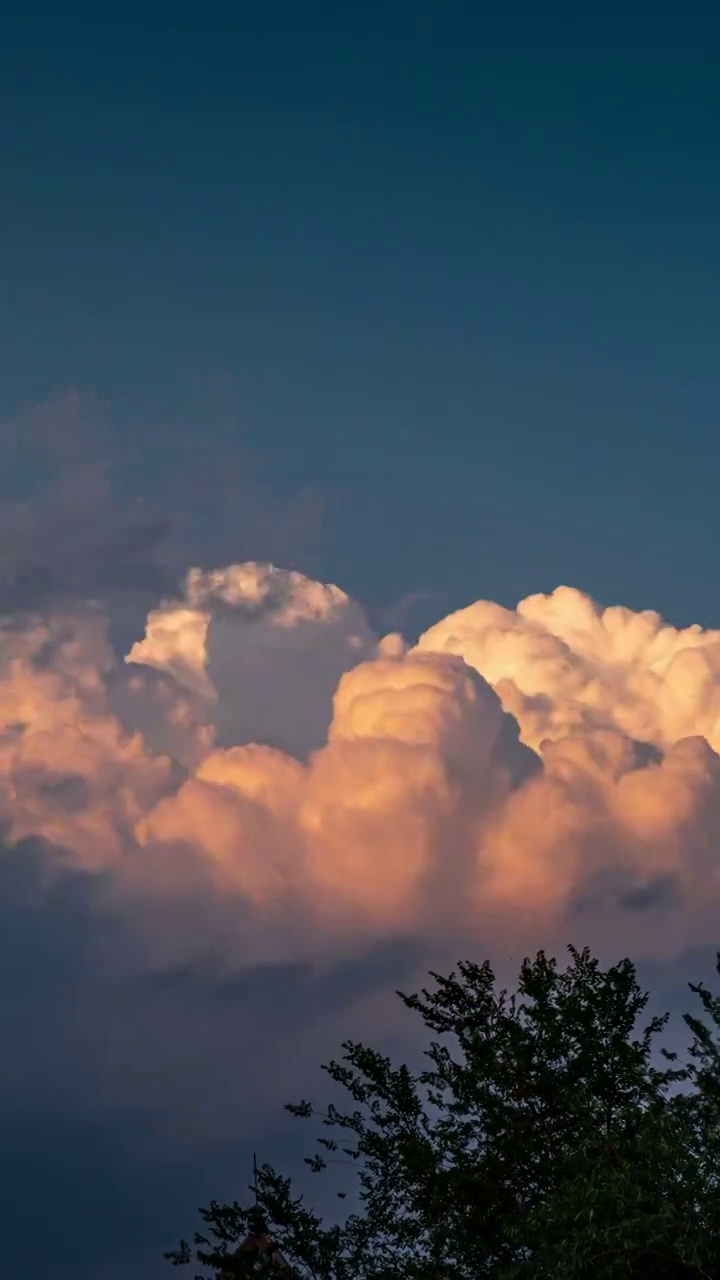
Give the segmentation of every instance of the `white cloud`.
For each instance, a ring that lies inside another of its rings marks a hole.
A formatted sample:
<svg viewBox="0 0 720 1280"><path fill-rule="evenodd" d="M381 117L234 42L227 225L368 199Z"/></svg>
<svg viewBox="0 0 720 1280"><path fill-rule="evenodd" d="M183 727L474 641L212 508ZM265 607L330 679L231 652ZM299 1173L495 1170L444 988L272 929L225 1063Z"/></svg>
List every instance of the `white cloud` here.
<svg viewBox="0 0 720 1280"><path fill-rule="evenodd" d="M519 720L524 741L537 749L545 738L556 739L580 729L617 728L632 738L665 748L683 737L701 734L715 750L720 750L720 633L693 626L681 631L667 624L654 612L635 613L619 606L604 609L578 590L561 587L551 594L527 597L513 611L482 600L439 621L418 640L419 650L459 654L495 687L506 709Z"/></svg>
<svg viewBox="0 0 720 1280"><path fill-rule="evenodd" d="M143 893L153 903L205 902L189 932L168 927L167 954L208 945L215 927L236 959L295 957L353 948L361 939L407 935L502 938L530 925L561 941L574 934L580 907L586 933L601 916L619 940L631 937L649 953L711 938L720 888L716 855L720 834L717 633L669 628L656 615L601 608L569 588L522 602L514 612L484 601L439 622L409 651L398 636L377 643L359 606L338 589L266 566L251 564L188 577L184 600L153 612L125 667L115 661L99 609L6 628L0 682L0 805L14 839L34 833L63 845L83 866L112 868L119 892L141 919Z"/></svg>
<svg viewBox="0 0 720 1280"><path fill-rule="evenodd" d="M337 587L314 582L300 574L252 562L206 573L194 569L188 573L184 600L167 603L149 615L145 638L133 647L127 660L169 672L185 687L215 702L214 717L219 741L228 744L253 741L277 746L300 756L323 743L331 717L332 697L340 675L374 651L377 641L360 606Z"/></svg>

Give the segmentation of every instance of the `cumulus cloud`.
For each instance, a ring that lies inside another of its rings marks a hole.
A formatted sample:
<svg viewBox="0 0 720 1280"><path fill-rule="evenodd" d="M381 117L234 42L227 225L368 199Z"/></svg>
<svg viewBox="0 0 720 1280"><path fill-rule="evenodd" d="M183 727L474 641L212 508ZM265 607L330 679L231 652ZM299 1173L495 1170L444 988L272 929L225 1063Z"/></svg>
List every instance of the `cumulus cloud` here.
<svg viewBox="0 0 720 1280"><path fill-rule="evenodd" d="M379 658L359 665L341 679L328 742L304 764L274 749L252 745L213 752L176 795L159 803L137 830L143 844L170 844L185 840L203 851L228 886L234 886L264 910L279 907L303 912L315 929L336 938L357 930L412 928L439 903L438 866L444 853L443 881L460 883L468 871L467 835L510 786L512 742L503 740L504 716L494 693L458 659L420 655Z"/></svg>
<svg viewBox="0 0 720 1280"><path fill-rule="evenodd" d="M389 931L456 927L488 937L509 926L569 929L579 904L613 905L615 934L643 936L648 948L679 947L696 927L714 928L707 909L708 886L714 882L719 798L717 695L718 633L669 627L655 614L602 608L576 590L560 589L548 597L530 597L513 612L484 601L438 622L409 652L399 639L388 638L340 679L326 742L304 764L254 746L217 753L177 794L164 800L139 828L144 843L163 845L193 830L192 842L265 913L291 898L324 935L372 929ZM256 565L236 573L252 606L259 595ZM345 661L371 646L366 634L345 651ZM240 660L236 687L240 705L246 688ZM288 576L277 578L278 599L286 599ZM203 604L220 580L202 582ZM295 576L292 589L301 594L309 585ZM256 782L260 775L267 781L261 800ZM269 706L274 686L262 690Z"/></svg>
<svg viewBox="0 0 720 1280"><path fill-rule="evenodd" d="M603 608L578 590L561 587L549 595L531 595L512 610L482 600L439 621L419 638L418 649L457 654L494 685L507 711L520 722L523 739L537 750L545 739L557 739L578 731L616 727L630 738L665 748L685 737L700 735L716 750L720 749L720 633L696 625L678 631L653 611L637 613L622 607Z"/></svg>
<svg viewBox="0 0 720 1280"><path fill-rule="evenodd" d="M173 782L170 758L147 753L141 733L126 731L110 708L106 679L113 662L105 634L106 620L90 610L79 617L56 616L47 620L31 619L25 625L5 624L0 635L0 813L13 840L33 835L71 847L84 864L103 866L127 849L136 822Z"/></svg>
<svg viewBox="0 0 720 1280"><path fill-rule="evenodd" d="M274 745L300 756L321 745L326 736L332 710L332 695L342 674L373 651L377 644L362 607L335 586L312 581L298 572L281 570L266 564L250 562L207 573L195 568L188 573L182 598L167 602L149 614L145 637L133 646L127 660L169 673L184 687L213 703L213 717L220 743L257 742Z"/></svg>
<svg viewBox="0 0 720 1280"><path fill-rule="evenodd" d="M145 633L120 664L108 643L104 616L97 608L5 627L1 691L0 809L13 839L36 835L69 849L85 867L113 867L118 883L143 914L142 897L176 903L188 892L224 903L222 913L207 909L203 946L222 915L224 939L233 910L244 923L230 949L235 958L287 958L356 945L359 938L463 931L489 938L530 921L561 936L581 904L614 902L616 935L637 934L636 914L643 912L645 946L662 950L712 926L707 904L718 880L714 852L720 832L720 766L717 716L719 635L694 627L678 632L654 614L605 609L569 588L523 601L514 612L484 601L436 623L411 650L398 635L377 641L360 607L338 588L252 561L213 572L189 571L182 597L150 612ZM184 930L170 929L173 957Z"/></svg>

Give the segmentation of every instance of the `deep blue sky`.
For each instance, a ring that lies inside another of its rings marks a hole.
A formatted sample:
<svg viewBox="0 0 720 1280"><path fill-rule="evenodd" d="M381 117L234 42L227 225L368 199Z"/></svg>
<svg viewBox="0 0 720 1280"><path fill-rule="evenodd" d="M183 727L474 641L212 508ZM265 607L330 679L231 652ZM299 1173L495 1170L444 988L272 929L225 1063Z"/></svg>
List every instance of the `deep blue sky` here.
<svg viewBox="0 0 720 1280"><path fill-rule="evenodd" d="M508 603L566 582L609 602L656 608L677 622L720 626L717 579L720 362L720 15L624 4L589 18L583 5L483 5L481 0L237 1L233 6L91 6L85 16L10 4L0 22L0 418L65 390L91 391L109 403L115 438L109 451L129 498L142 468L146 496L166 486L166 470L194 473L200 451L224 492L183 525L191 556L217 564L260 554L252 530L262 525L263 490L254 491L247 519L235 512L224 461L240 447L260 459L262 476L281 498L309 486L325 496L324 537L309 549L282 528L277 540L297 561L378 607L418 590L433 594L409 618L418 627L481 595ZM141 1047L176 1017L165 993L113 995L104 1009L72 1003L89 974L85 894L41 907L2 860L0 1010L7 1043L0 1066L0 1123L11 1187L0 1186L12 1277L27 1264L28 1238L41 1227L57 1252L57 1277L121 1280L165 1275L158 1252L191 1226L189 1208L211 1194L234 1194L254 1140L227 1118L227 1150L179 1155L160 1140L142 1165L130 1153L136 1129L87 1087L106 1015ZM213 1042L202 1019L213 999L190 975L178 995L191 1062L207 1037L209 1073L198 1100L213 1099ZM35 540L63 570L92 536L92 505L61 541L51 512ZM263 1015L266 977L260 972L249 996L236 997L241 1035ZM0 459L0 497L28 490L32 476ZM294 1035L326 997L309 983L306 1004L296 1000ZM114 511L102 538L111 539L126 526ZM218 993L218 1026L224 1027L229 996Z"/></svg>
<svg viewBox="0 0 720 1280"><path fill-rule="evenodd" d="M511 20L478 3L264 3L214 10L183 7L160 16L8 17L0 41L2 200L0 207L0 392L3 412L63 387L90 388L112 402L117 418L201 432L211 449L223 420L260 454L279 487L311 483L331 491L324 569L369 600L387 600L417 587L442 592L450 605L485 594L508 601L566 580L611 601L662 609L678 620L720 624L715 592L720 184L718 147L720 20L706 16L549 14Z"/></svg>

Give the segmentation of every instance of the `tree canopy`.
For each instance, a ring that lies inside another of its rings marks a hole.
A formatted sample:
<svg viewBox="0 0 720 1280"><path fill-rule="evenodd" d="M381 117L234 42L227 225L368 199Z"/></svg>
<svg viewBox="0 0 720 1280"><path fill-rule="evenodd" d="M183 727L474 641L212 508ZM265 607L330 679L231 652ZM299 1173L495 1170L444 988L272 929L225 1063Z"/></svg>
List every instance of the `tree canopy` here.
<svg viewBox="0 0 720 1280"><path fill-rule="evenodd" d="M350 1097L347 1111L332 1104L320 1112L307 1101L288 1105L289 1112L322 1126L317 1149L306 1163L320 1175L337 1154L354 1165L353 1209L343 1218L324 1222L293 1189L292 1182L265 1164L258 1170L256 1195L248 1205L214 1203L201 1212L204 1228L167 1257L177 1265L195 1264L222 1277L291 1273L305 1280L529 1280L720 1279L720 999L701 985L691 985L697 1011L684 1016L691 1042L683 1064L661 1044L668 1016L649 1018L633 964L628 960L604 969L589 951L571 948L566 968L541 952L521 965L516 992L498 989L491 965L463 962L447 976L432 973L433 988L399 998L422 1019L431 1036L422 1069L414 1072L372 1049L349 1041L325 1071Z"/></svg>

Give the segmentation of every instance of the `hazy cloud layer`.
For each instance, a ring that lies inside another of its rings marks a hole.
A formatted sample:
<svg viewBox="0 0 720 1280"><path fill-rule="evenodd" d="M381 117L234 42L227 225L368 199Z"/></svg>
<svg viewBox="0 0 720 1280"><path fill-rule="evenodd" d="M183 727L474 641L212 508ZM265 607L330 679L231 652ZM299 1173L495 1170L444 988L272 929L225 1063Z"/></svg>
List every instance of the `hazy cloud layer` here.
<svg viewBox="0 0 720 1280"><path fill-rule="evenodd" d="M239 432L227 433L225 450L210 446L205 431L184 432L155 423L115 422L107 406L94 395L67 392L0 420L0 612L35 609L79 599L113 600L114 622L120 600L130 627L138 624L138 603L147 605L178 590L190 557L213 561L220 545L232 545L268 559L297 560L316 542L321 529L322 503L320 495L307 489L280 499L263 482L256 463L243 449Z"/></svg>

